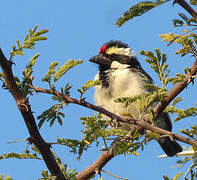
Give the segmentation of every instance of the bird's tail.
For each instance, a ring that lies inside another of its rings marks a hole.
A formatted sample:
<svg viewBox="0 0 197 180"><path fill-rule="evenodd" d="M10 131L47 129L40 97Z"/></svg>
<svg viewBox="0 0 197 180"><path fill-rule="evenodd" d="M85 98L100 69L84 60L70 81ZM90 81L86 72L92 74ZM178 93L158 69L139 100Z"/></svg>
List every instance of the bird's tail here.
<svg viewBox="0 0 197 180"><path fill-rule="evenodd" d="M167 155L171 157L182 151L182 147L174 140L173 141L168 137L162 137L158 139L158 142L163 150Z"/></svg>
<svg viewBox="0 0 197 180"><path fill-rule="evenodd" d="M182 147L174 140L171 140L170 137L162 137L158 139L158 142L163 150L167 155L171 157L172 156L173 156L182 151ZM172 131L172 124L170 118L168 114L164 112L165 113L162 113L160 117L158 119L157 123L155 124L156 126L169 131Z"/></svg>

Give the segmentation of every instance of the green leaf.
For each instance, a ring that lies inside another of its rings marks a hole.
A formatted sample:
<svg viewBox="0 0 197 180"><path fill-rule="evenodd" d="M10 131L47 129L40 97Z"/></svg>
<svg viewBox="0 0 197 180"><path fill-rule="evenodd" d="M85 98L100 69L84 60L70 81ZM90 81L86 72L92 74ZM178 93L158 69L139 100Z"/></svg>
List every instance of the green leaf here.
<svg viewBox="0 0 197 180"><path fill-rule="evenodd" d="M6 176L4 179L4 174L1 174L0 176L0 180L13 180L10 176Z"/></svg>
<svg viewBox="0 0 197 180"><path fill-rule="evenodd" d="M33 67L37 61L37 57L38 58L40 54L38 52L37 54L33 56L30 60L28 65L26 67L22 72L23 75L23 79L21 83L18 84L20 85L18 85L21 90L25 96L31 93L32 93L32 91L31 87L33 83L34 77L35 76L32 76L33 71ZM18 82L20 82L19 80Z"/></svg>
<svg viewBox="0 0 197 180"><path fill-rule="evenodd" d="M173 26L178 27L176 26L181 26L185 23L183 21L178 19L174 19L173 22Z"/></svg>
<svg viewBox="0 0 197 180"><path fill-rule="evenodd" d="M185 109L180 109L176 108L173 106L169 106L166 108L166 112L173 114L177 114L177 116L174 120L175 122L180 120L186 118L193 116L196 116L197 114L197 107L191 107L184 110Z"/></svg>
<svg viewBox="0 0 197 180"><path fill-rule="evenodd" d="M168 81L167 76L168 78L169 70L166 68L168 68L168 64L166 63L167 59L167 57L165 53L161 53L160 49L155 49L156 56L155 54L154 56L154 53L150 51L141 51L140 54L145 56L149 59L145 59L146 62L150 64L152 69L157 73L158 77L161 82L163 88L167 85Z"/></svg>
<svg viewBox="0 0 197 180"><path fill-rule="evenodd" d="M62 124L62 118L66 117L65 116L64 113L60 112L60 109L64 109L63 108L62 104L58 104L51 106L49 109L45 110L42 114L37 117L38 121L39 120L38 126L40 129L45 121L49 122L51 128L51 125L52 127L55 121L56 119L61 126Z"/></svg>
<svg viewBox="0 0 197 180"><path fill-rule="evenodd" d="M34 42L37 41L47 40L48 38L44 36L35 36L37 37L32 37L31 40L32 41Z"/></svg>
<svg viewBox="0 0 197 180"><path fill-rule="evenodd" d="M159 1L159 0L155 2L151 1L146 1L140 2L135 5L132 6L129 10L124 13L122 17L117 20L116 25L120 27L121 26L126 22L129 20L133 19L134 17L141 16L143 14L156 7L159 6L164 3L168 1Z"/></svg>
<svg viewBox="0 0 197 180"><path fill-rule="evenodd" d="M19 153L8 153L0 155L0 159L16 158L19 159L36 159L41 160L41 159L37 157L37 154L33 154Z"/></svg>
<svg viewBox="0 0 197 180"><path fill-rule="evenodd" d="M20 48L21 50L21 45L20 40L17 40L16 42L19 50Z"/></svg>
<svg viewBox="0 0 197 180"><path fill-rule="evenodd" d="M174 106L179 102L183 100L185 98L178 97L174 99L172 105Z"/></svg>
<svg viewBox="0 0 197 180"><path fill-rule="evenodd" d="M23 50L22 49L18 49L13 51L12 51L9 53L13 56L17 55L22 56L24 56Z"/></svg>
<svg viewBox="0 0 197 180"><path fill-rule="evenodd" d="M80 154L80 149L86 145L84 142L77 140L69 139L61 138L57 137L56 140L57 138L57 143L61 145L64 145L72 149L69 151L75 154L78 153L76 154Z"/></svg>
<svg viewBox="0 0 197 180"><path fill-rule="evenodd" d="M55 158L60 169L66 178L66 179L75 180L76 180L75 176L77 175L76 169L71 170L69 169L67 164L62 164L62 162L60 158L53 152L53 154ZM56 177L51 175L48 171L49 170L43 170L41 174L42 176L43 177L37 180L52 180L56 179Z"/></svg>
<svg viewBox="0 0 197 180"><path fill-rule="evenodd" d="M102 84L101 83L100 80L92 81L94 80L88 80L82 87L82 89L78 89L78 91L81 95L81 99L82 97L85 92L86 91L91 87L98 85Z"/></svg>
<svg viewBox="0 0 197 180"><path fill-rule="evenodd" d="M80 64L84 61L80 60L76 60L72 59L68 61L60 67L58 69L54 75L53 79L54 81L54 83L64 75L67 71L73 67L75 67L75 66Z"/></svg>
<svg viewBox="0 0 197 180"><path fill-rule="evenodd" d="M98 80L94 81L92 80L88 80L82 87L82 88L84 92L90 88L91 87L98 85L99 85L102 83Z"/></svg>
<svg viewBox="0 0 197 180"><path fill-rule="evenodd" d="M45 75L41 80L41 81L46 82L48 82L50 86L51 86L51 79L53 74L55 74L55 69L58 64L59 64L56 60L55 62L52 62L49 67L49 71L48 69L47 75L46 73ZM51 88L53 87L49 87Z"/></svg>
<svg viewBox="0 0 197 180"><path fill-rule="evenodd" d="M101 115L99 113L98 116L88 117L81 117L82 123L84 125L85 129L83 132L83 134L86 136L83 139L84 142L88 142L88 145L94 142L96 142L99 137L104 137L104 138L109 136L110 135L109 131L105 129L107 127L108 123L106 120L101 119Z"/></svg>
<svg viewBox="0 0 197 180"><path fill-rule="evenodd" d="M34 33L35 38L37 36L39 36L48 32L48 30L47 29L44 29L40 30Z"/></svg>
<svg viewBox="0 0 197 180"><path fill-rule="evenodd" d="M33 35L36 31L38 27L38 25L34 25L36 26L32 29L31 30L31 31Z"/></svg>
<svg viewBox="0 0 197 180"><path fill-rule="evenodd" d="M165 180L170 180L169 177L168 177L164 175L163 178Z"/></svg>
<svg viewBox="0 0 197 180"><path fill-rule="evenodd" d="M196 138L197 130L197 125L193 125L195 126L191 126L191 129L181 129L178 131L186 135L191 138L195 139Z"/></svg>
<svg viewBox="0 0 197 180"><path fill-rule="evenodd" d="M182 174L182 172L178 172L172 179L173 180L178 180Z"/></svg>
<svg viewBox="0 0 197 180"><path fill-rule="evenodd" d="M133 114L127 113L123 115L129 116L128 115L132 117L138 119L143 117L140 117L144 115L148 112L149 112L151 106L154 105L155 102L163 101L166 97L167 89L165 88L159 88L159 87L152 84L148 84L144 87L147 89L149 89L149 93L145 93L140 95L138 95L131 97L124 97L115 99L115 102L120 103L122 103L127 107L132 104L135 103L135 106L139 113L139 114Z"/></svg>
<svg viewBox="0 0 197 180"><path fill-rule="evenodd" d="M178 73L177 72L176 77L168 78L167 77L167 81L172 83L174 85L179 82L181 82L185 79L185 75Z"/></svg>
<svg viewBox="0 0 197 180"><path fill-rule="evenodd" d="M189 1L191 5L193 5L197 6L197 0L191 0Z"/></svg>
<svg viewBox="0 0 197 180"><path fill-rule="evenodd" d="M162 39L162 41L167 41L170 43L167 45L173 44L171 43L175 42L182 46L181 49L178 50L174 53L176 54L180 54L181 56L182 57L190 53L195 56L197 55L197 53L196 46L194 44L196 41L197 40L195 35L194 34L194 33L187 34L190 32L185 30L184 34L180 35L171 33L171 32L167 34L163 34L159 35Z"/></svg>
<svg viewBox="0 0 197 180"><path fill-rule="evenodd" d="M19 42L21 41L19 40L16 41L17 47L15 46L16 45L12 46L12 51L10 53L11 57L10 58L11 61L12 59L15 55L20 55L24 56L23 48L24 49L34 49L35 45L36 45L37 41L45 40L48 38L44 36L39 36L41 35L48 32L48 30L44 29L41 30L36 32L36 31L38 27L37 25L32 29L30 29L28 34L25 37L23 43Z"/></svg>

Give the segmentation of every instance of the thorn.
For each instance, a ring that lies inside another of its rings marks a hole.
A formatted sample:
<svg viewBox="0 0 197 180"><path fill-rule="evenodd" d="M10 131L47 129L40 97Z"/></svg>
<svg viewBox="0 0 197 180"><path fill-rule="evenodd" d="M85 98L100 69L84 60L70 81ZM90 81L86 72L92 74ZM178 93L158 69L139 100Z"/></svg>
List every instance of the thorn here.
<svg viewBox="0 0 197 180"><path fill-rule="evenodd" d="M95 170L95 175L99 174L100 178L101 176L101 172L97 167Z"/></svg>
<svg viewBox="0 0 197 180"><path fill-rule="evenodd" d="M27 150L30 145L30 143L29 141L25 149L24 153L25 153L29 150Z"/></svg>
<svg viewBox="0 0 197 180"><path fill-rule="evenodd" d="M28 138L20 140L8 141L8 143L12 143L21 142L28 141Z"/></svg>

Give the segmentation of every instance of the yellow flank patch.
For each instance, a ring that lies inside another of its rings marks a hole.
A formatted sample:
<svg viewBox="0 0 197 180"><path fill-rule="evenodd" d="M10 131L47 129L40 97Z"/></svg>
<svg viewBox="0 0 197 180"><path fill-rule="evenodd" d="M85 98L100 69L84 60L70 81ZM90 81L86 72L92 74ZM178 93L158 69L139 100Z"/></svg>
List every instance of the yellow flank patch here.
<svg viewBox="0 0 197 180"><path fill-rule="evenodd" d="M123 49L124 48L112 47L111 47L105 51L107 52L105 53L110 54L123 54L121 53Z"/></svg>

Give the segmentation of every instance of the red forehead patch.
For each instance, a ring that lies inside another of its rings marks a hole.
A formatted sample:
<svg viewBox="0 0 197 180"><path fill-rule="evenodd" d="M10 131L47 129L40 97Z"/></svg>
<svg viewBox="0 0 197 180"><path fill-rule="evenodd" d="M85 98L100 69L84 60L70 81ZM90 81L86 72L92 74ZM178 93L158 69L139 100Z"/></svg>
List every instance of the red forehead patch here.
<svg viewBox="0 0 197 180"><path fill-rule="evenodd" d="M98 54L103 53L105 53L108 47L106 46L108 45L104 45L99 49Z"/></svg>

